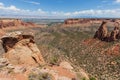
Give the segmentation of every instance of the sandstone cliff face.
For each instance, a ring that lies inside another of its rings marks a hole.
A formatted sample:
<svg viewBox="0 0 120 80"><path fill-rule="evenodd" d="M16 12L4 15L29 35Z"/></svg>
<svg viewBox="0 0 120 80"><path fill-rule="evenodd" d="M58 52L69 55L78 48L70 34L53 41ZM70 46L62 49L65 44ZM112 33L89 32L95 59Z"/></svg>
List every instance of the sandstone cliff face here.
<svg viewBox="0 0 120 80"><path fill-rule="evenodd" d="M3 47L1 39L0 42L0 56L1 58L3 53L4 55L5 51Z"/></svg>
<svg viewBox="0 0 120 80"><path fill-rule="evenodd" d="M101 24L103 22L101 21L113 22L115 20L113 19L104 19L100 18L102 19L97 18L99 19L95 18L97 19L91 18L73 18L71 19L66 19L64 22L64 24L68 25L75 24L85 24L89 23L94 24ZM116 20L117 20L117 19L116 18Z"/></svg>
<svg viewBox="0 0 120 80"><path fill-rule="evenodd" d="M1 19L0 22L0 28L13 27L26 26L35 26L35 24L30 22L23 22L22 20L18 19Z"/></svg>
<svg viewBox="0 0 120 80"><path fill-rule="evenodd" d="M8 35L3 37L2 39L3 43L3 47L4 47L6 54L5 52L5 57L13 64L29 65L33 66L38 65L44 64L45 63L43 58L41 54L34 41L34 37L31 35L26 35L25 33L25 35L21 32L15 32Z"/></svg>
<svg viewBox="0 0 120 80"><path fill-rule="evenodd" d="M94 38L98 38L100 40L110 42L110 41L114 41L118 39L120 39L120 34L119 23L117 22L115 22L115 26L113 31L109 34L108 29L106 23L108 23L103 21L101 25L97 31L96 32L94 36Z"/></svg>
<svg viewBox="0 0 120 80"><path fill-rule="evenodd" d="M90 23L91 21L91 19L81 19L77 18L79 19L66 19L64 22L64 24L68 25L77 24L81 24Z"/></svg>
<svg viewBox="0 0 120 80"><path fill-rule="evenodd" d="M111 33L110 37L111 41L115 41L115 40L119 39L119 31L120 33L119 28L119 23L117 22L116 21L114 29Z"/></svg>

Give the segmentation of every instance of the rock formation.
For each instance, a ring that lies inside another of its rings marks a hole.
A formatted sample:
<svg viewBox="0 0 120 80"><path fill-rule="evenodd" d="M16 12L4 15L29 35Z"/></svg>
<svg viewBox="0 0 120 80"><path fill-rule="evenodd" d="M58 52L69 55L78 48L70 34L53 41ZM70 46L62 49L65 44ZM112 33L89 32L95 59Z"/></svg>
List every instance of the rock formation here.
<svg viewBox="0 0 120 80"><path fill-rule="evenodd" d="M31 66L44 64L45 63L43 58L41 54L34 41L34 38L32 34L27 34L20 32L14 32L12 33L11 33L6 36L2 37L2 39L1 39L3 43L3 47L4 47L6 53L5 54L5 58L6 58L13 64L31 65Z"/></svg>
<svg viewBox="0 0 120 80"><path fill-rule="evenodd" d="M106 26L106 22L103 21L101 25L98 30L98 32L97 30L94 36L94 38L98 38L100 40L109 42L114 41L118 39L120 39L120 35L119 24L118 22L115 22L115 26L113 31L112 31L110 35L109 34L108 30Z"/></svg>
<svg viewBox="0 0 120 80"><path fill-rule="evenodd" d="M116 30L117 36L116 34L116 39L120 39L120 33L119 22L117 22L116 21L114 30Z"/></svg>
<svg viewBox="0 0 120 80"><path fill-rule="evenodd" d="M26 26L35 26L35 24L31 22L23 22L22 20L18 19L1 19L0 22L0 28L13 27Z"/></svg>
<svg viewBox="0 0 120 80"><path fill-rule="evenodd" d="M111 32L110 39L112 41L114 41L118 39L119 31L119 26L114 25L116 26L115 27L113 31Z"/></svg>
<svg viewBox="0 0 120 80"><path fill-rule="evenodd" d="M106 36L107 38L108 31L106 26L106 22L103 21L100 27L99 26L98 32L97 30L94 36L94 38L97 38L101 40L105 40Z"/></svg>
<svg viewBox="0 0 120 80"><path fill-rule="evenodd" d="M5 51L3 47L1 39L0 42L0 56L1 58L3 53L4 55Z"/></svg>
<svg viewBox="0 0 120 80"><path fill-rule="evenodd" d="M70 19L66 19L64 22L65 25L69 25L74 24L72 25L77 24L84 24L88 23L97 24L101 24L103 20L104 21L110 22L119 21L119 19L117 20L118 19L114 19L110 18L112 19L102 18L104 19L100 18L72 18Z"/></svg>

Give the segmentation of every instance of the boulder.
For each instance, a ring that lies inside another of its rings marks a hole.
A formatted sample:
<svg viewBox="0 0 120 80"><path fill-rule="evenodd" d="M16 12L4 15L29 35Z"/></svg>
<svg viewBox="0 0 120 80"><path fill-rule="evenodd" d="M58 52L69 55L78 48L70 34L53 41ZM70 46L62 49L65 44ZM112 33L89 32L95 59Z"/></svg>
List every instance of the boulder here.
<svg viewBox="0 0 120 80"><path fill-rule="evenodd" d="M3 47L6 53L5 52L5 57L13 64L18 64L27 65L34 66L41 65L45 63L40 51L39 50L37 47L37 46L34 41L34 36L32 34L28 33L26 34L22 32L17 31L17 32L10 33L3 37L1 38L3 39L1 39L3 43Z"/></svg>
<svg viewBox="0 0 120 80"><path fill-rule="evenodd" d="M22 66L17 66L14 68L14 72L17 73L24 73L26 70L26 68Z"/></svg>
<svg viewBox="0 0 120 80"><path fill-rule="evenodd" d="M71 64L65 61L64 61L60 63L60 66L66 69L71 70L74 68L70 65Z"/></svg>

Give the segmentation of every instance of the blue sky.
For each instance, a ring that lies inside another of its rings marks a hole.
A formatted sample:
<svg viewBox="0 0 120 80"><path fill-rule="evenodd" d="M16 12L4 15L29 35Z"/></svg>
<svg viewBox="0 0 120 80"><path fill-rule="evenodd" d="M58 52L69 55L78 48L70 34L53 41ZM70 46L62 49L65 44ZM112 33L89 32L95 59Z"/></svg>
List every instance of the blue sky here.
<svg viewBox="0 0 120 80"><path fill-rule="evenodd" d="M54 17L60 18L63 17L83 17L87 16L88 17L92 16L97 17L120 17L120 0L0 0L0 15L17 15L22 16L20 15L31 16L37 16Z"/></svg>

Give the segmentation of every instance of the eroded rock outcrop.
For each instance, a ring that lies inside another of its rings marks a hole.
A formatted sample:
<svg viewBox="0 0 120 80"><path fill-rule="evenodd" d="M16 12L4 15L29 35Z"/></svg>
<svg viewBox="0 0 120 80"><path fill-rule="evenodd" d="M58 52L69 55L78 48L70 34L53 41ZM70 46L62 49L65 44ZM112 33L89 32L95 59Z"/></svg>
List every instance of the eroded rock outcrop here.
<svg viewBox="0 0 120 80"><path fill-rule="evenodd" d="M115 41L115 40L119 39L119 23L116 23L114 30L111 32L110 39L111 41Z"/></svg>
<svg viewBox="0 0 120 80"><path fill-rule="evenodd" d="M13 64L17 64L28 65L32 66L44 64L45 63L43 58L38 48L37 47L37 46L34 41L34 38L32 34L27 34L17 31L19 32L14 32L7 35L1 38L3 39L1 39L3 42L3 46L5 50L6 54L5 52L5 57Z"/></svg>
<svg viewBox="0 0 120 80"><path fill-rule="evenodd" d="M120 39L120 34L119 23L117 22L115 22L115 26L113 31L109 34L108 29L106 25L107 22L104 22L104 20L99 28L96 32L94 36L94 38L98 38L100 40L109 42L114 41Z"/></svg>
<svg viewBox="0 0 120 80"><path fill-rule="evenodd" d="M1 39L0 42L0 56L1 58L3 53L4 55L5 51L3 47Z"/></svg>
<svg viewBox="0 0 120 80"><path fill-rule="evenodd" d="M94 36L94 38L99 38L97 39L103 40L107 37L108 31L107 27L106 26L106 22L102 22L101 26L99 27L98 32L97 30Z"/></svg>

